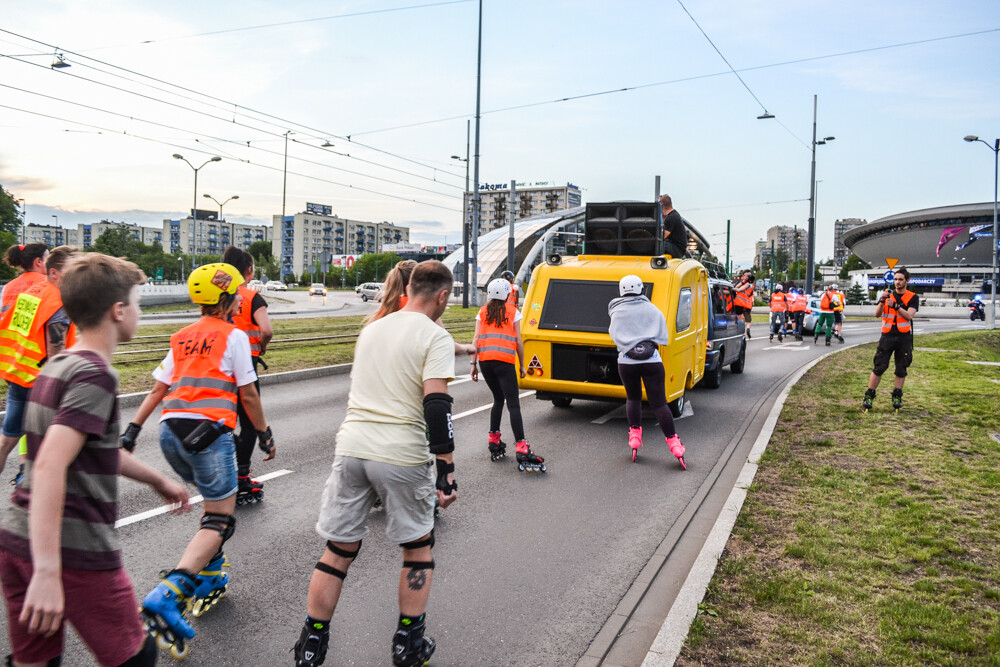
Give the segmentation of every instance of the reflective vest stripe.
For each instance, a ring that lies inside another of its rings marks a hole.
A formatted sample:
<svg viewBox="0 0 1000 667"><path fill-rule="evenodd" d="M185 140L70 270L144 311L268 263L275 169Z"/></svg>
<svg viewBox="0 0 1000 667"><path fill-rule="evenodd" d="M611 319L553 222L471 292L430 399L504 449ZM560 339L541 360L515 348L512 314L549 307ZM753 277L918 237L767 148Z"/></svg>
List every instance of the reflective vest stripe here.
<svg viewBox="0 0 1000 667"><path fill-rule="evenodd" d="M236 411L238 401L234 400L220 399L201 399L188 401L180 399L175 399L165 400L163 404L164 410L202 412L207 409L219 409Z"/></svg>
<svg viewBox="0 0 1000 667"><path fill-rule="evenodd" d="M175 392L179 387L208 388L218 389L236 394L238 388L234 381L226 380L220 380L212 378L193 378L185 377L177 380L171 385L170 390Z"/></svg>
<svg viewBox="0 0 1000 667"><path fill-rule="evenodd" d="M735 300L735 304L740 307L748 308L752 308L753 304L753 286L749 284L743 288L736 291Z"/></svg>
<svg viewBox="0 0 1000 667"><path fill-rule="evenodd" d="M259 328L253 321L252 305L254 297L257 293L241 285L238 289L238 293L243 297L239 310L232 317L232 321L237 327L245 332L249 338L252 356L259 356L261 351L261 332Z"/></svg>
<svg viewBox="0 0 1000 667"><path fill-rule="evenodd" d="M494 339L506 341L510 341L516 343L518 339L517 336L508 335L499 333L481 333L479 337L479 341L486 340L490 340Z"/></svg>
<svg viewBox="0 0 1000 667"><path fill-rule="evenodd" d="M888 333L892 330L894 323L897 330L901 333L907 333L911 331L911 321L898 317L898 311L890 306L887 300L884 308L881 332ZM901 296L893 293L895 297L898 301L902 301L904 308L908 308L916 294L906 289Z"/></svg>
<svg viewBox="0 0 1000 667"><path fill-rule="evenodd" d="M770 308L771 312L783 312L787 311L787 304L784 293L780 292L776 292L771 295L770 304Z"/></svg>
<svg viewBox="0 0 1000 667"><path fill-rule="evenodd" d="M36 281L18 295L13 306L0 320L0 327L3 331L0 341L0 378L27 387L32 387L47 358L45 326L54 314L62 308L61 296L57 287L49 281ZM67 333L67 341L71 340L72 325Z"/></svg>
<svg viewBox="0 0 1000 667"><path fill-rule="evenodd" d="M514 319L516 311L515 307L509 302L505 304L507 321L504 325L497 326L487 323L487 306L481 307L479 315L479 334L477 342L477 350L478 358L482 361L496 360L514 364L517 360L517 349L518 337L514 331Z"/></svg>
<svg viewBox="0 0 1000 667"><path fill-rule="evenodd" d="M229 336L237 326L212 317L204 317L197 322L182 329L171 337L170 344L175 366L170 390L163 403L163 414L169 417L171 412L192 412L213 421L222 420L227 427L235 428L237 424L236 410L238 399L238 388L234 376L221 370L222 361L227 349Z"/></svg>

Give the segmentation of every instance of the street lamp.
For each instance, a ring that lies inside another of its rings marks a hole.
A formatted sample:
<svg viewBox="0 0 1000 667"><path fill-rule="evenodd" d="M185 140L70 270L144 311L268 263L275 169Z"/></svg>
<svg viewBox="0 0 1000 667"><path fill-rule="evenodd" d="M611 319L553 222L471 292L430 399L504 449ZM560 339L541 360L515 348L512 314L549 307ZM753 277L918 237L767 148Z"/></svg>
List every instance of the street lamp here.
<svg viewBox="0 0 1000 667"><path fill-rule="evenodd" d="M218 221L221 223L223 219L223 206L227 203L232 200L239 199L239 195L234 195L230 197L221 203L216 199L209 194L205 193L207 194L203 194L203 198L209 198L217 204L219 208L219 216Z"/></svg>
<svg viewBox="0 0 1000 667"><path fill-rule="evenodd" d="M22 228L21 239L21 245L25 244L26 232L26 201L22 198L19 199L21 212L21 224Z"/></svg>
<svg viewBox="0 0 1000 667"><path fill-rule="evenodd" d="M832 135L819 140L816 139L817 109L817 95L814 95L814 110L812 144L811 151L812 152L810 186L810 212L808 222L808 245L807 249L806 282L805 288L808 293L812 293L815 268L815 237L816 231L815 226L816 164L816 145L823 145L836 139ZM766 119L775 118L772 114L766 112L757 119Z"/></svg>
<svg viewBox="0 0 1000 667"><path fill-rule="evenodd" d="M998 228L997 205L998 165L998 154L1000 154L1000 138L996 139L992 146L987 142L974 135L969 135L964 137L965 142L981 142L994 152L995 160L993 222L993 229L991 245L992 262L991 289L991 304L987 316L987 328L992 329L996 327L996 305L998 270Z"/></svg>
<svg viewBox="0 0 1000 667"><path fill-rule="evenodd" d="M469 195L469 141L470 121L467 121L467 153L465 159L457 155L452 155L451 158L465 163L466 174L465 181L465 193L463 200L462 232L463 254L463 308L468 308L469 304L469 269L470 265L469 258L469 235L468 222L466 218L465 197Z"/></svg>
<svg viewBox="0 0 1000 667"><path fill-rule="evenodd" d="M222 157L215 156L204 162L203 164L196 168L187 160L182 155L174 153L172 157L184 161L194 172L194 192L193 196L192 219L195 239L193 251L193 263L197 264L198 233L197 216L197 183L198 171L209 163L221 161Z"/></svg>

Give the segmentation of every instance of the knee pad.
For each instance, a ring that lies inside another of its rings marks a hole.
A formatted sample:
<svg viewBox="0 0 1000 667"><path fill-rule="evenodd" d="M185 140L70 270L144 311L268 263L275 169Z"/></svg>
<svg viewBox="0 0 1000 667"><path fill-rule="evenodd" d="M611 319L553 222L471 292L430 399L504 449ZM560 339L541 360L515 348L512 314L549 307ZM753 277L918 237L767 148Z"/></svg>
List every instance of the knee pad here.
<svg viewBox="0 0 1000 667"><path fill-rule="evenodd" d="M423 540L409 542L400 544L403 549L417 549L425 547L433 547L435 543L434 531L432 530L429 537Z"/></svg>
<svg viewBox="0 0 1000 667"><path fill-rule="evenodd" d="M428 561L403 561L403 568L408 568L412 570L420 570L429 569L433 570L435 567L435 562L432 560Z"/></svg>
<svg viewBox="0 0 1000 667"><path fill-rule="evenodd" d="M328 575L334 576L342 580L346 580L346 572L337 568L331 566L319 560L313 568ZM328 540L326 548L336 555L349 560L356 558L361 549L361 541L359 541L357 550L350 552L340 548Z"/></svg>
<svg viewBox="0 0 1000 667"><path fill-rule="evenodd" d="M120 664L118 667L151 667L156 664L157 654L156 640L152 636L148 636L139 652L131 658L125 662Z"/></svg>
<svg viewBox="0 0 1000 667"><path fill-rule="evenodd" d="M219 533L222 538L223 544L234 534L235 530L236 521L235 517L231 515L206 512L201 518L200 527L201 530L213 530Z"/></svg>

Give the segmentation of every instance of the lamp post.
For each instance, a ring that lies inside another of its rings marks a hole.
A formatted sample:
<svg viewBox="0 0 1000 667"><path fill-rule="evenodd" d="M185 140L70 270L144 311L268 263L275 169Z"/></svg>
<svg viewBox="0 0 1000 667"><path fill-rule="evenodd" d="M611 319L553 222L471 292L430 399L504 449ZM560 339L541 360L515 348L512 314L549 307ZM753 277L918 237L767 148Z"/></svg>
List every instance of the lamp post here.
<svg viewBox="0 0 1000 667"><path fill-rule="evenodd" d="M964 257L960 259L956 257L952 257L957 261L957 273L958 277L957 279L960 287L961 281L961 263L967 259Z"/></svg>
<svg viewBox="0 0 1000 667"><path fill-rule="evenodd" d="M174 153L172 157L183 161L194 171L194 188L192 214L191 212L195 239L193 251L193 264L197 264L198 233L197 216L197 179L199 170L211 162L218 162L223 159L218 156L214 156L196 168L187 160L182 155Z"/></svg>
<svg viewBox="0 0 1000 667"><path fill-rule="evenodd" d="M22 198L18 200L21 205L21 222L22 226L21 241L21 245L25 244L26 232L26 201Z"/></svg>
<svg viewBox="0 0 1000 667"><path fill-rule="evenodd" d="M1000 138L996 139L993 146L973 134L963 137L966 142L981 142L994 152L994 195L993 218L993 228L991 246L992 263L991 288L991 304L987 316L987 328L992 329L996 327L996 309L998 266L998 219L997 215L998 157L1000 153Z"/></svg>
<svg viewBox="0 0 1000 667"><path fill-rule="evenodd" d="M480 228L479 163L481 102L482 18L482 0L479 0L478 23L477 70L476 102L475 158L473 201L472 254L472 302L473 307L478 307L478 240Z"/></svg>
<svg viewBox="0 0 1000 667"><path fill-rule="evenodd" d="M284 133L284 155L283 178L282 203L282 225L284 222L285 213L286 207L287 174L288 141L288 136L293 132L289 130Z"/></svg>
<svg viewBox="0 0 1000 667"><path fill-rule="evenodd" d="M808 223L807 263L806 267L805 288L808 293L812 293L815 268L815 237L816 231L815 227L816 167L816 145L824 145L836 138L832 136L826 137L820 140L816 140L817 110L817 95L814 95L814 107L813 128L811 150L812 155L811 164L810 189L810 209ZM766 113L756 118L760 119L773 119L774 115Z"/></svg>
<svg viewBox="0 0 1000 667"><path fill-rule="evenodd" d="M203 194L203 198L209 198L217 204L219 208L219 216L218 221L221 223L223 219L223 206L227 203L232 200L239 199L239 195L234 195L230 197L221 203L216 199L209 194L205 193L207 194Z"/></svg>
<svg viewBox="0 0 1000 667"><path fill-rule="evenodd" d="M468 295L469 287L469 226L466 218L465 197L469 195L469 156L470 144L469 140L470 132L470 121L467 121L467 151L465 159L457 155L452 155L451 158L465 163L466 174L465 181L465 193L463 197L462 237L463 249L463 308L468 308L469 304L469 299Z"/></svg>

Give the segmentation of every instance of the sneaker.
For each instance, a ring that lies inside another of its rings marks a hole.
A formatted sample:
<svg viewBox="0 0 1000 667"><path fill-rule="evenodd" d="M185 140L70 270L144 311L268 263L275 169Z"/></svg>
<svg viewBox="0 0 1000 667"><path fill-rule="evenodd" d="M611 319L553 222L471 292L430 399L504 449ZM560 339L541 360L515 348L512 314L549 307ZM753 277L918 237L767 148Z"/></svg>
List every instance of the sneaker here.
<svg viewBox="0 0 1000 667"><path fill-rule="evenodd" d="M775 335L771 334L769 336L769 342L773 342L774 336Z"/></svg>
<svg viewBox="0 0 1000 667"><path fill-rule="evenodd" d="M749 329L746 329L746 338L749 339L751 338L751 333Z"/></svg>
<svg viewBox="0 0 1000 667"><path fill-rule="evenodd" d="M826 346L830 346L831 344L831 340L830 338L826 338L825 340L825 344Z"/></svg>
<svg viewBox="0 0 1000 667"><path fill-rule="evenodd" d="M642 427L629 427L628 442L631 449L636 450L642 447Z"/></svg>

